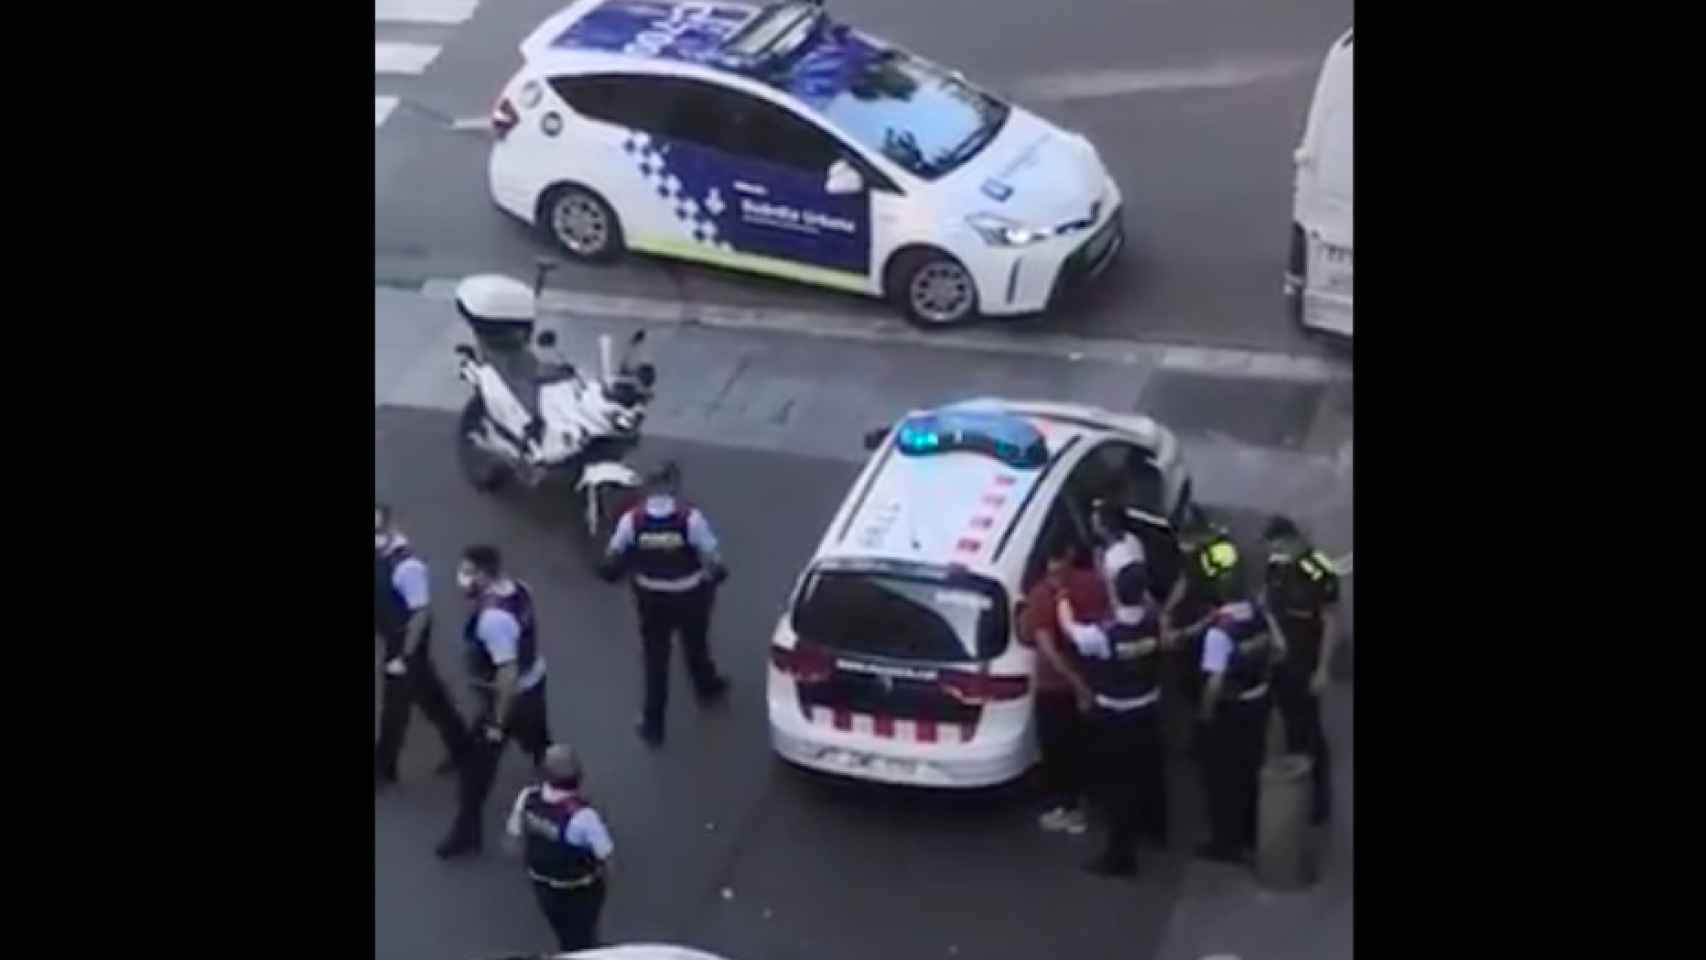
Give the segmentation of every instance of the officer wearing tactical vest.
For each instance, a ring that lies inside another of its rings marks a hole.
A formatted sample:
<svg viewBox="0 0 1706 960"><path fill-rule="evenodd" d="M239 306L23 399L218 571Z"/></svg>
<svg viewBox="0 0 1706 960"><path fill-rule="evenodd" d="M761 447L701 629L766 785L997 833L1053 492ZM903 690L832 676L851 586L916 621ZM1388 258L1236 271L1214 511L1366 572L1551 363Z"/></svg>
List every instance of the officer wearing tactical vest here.
<svg viewBox="0 0 1706 960"><path fill-rule="evenodd" d="M1223 862L1246 862L1253 851L1256 836L1259 777L1264 753L1272 667L1279 653L1280 636L1268 612L1249 598L1244 565L1236 563L1218 573L1220 605L1205 635L1201 665L1206 681L1200 712L1207 727L1205 757L1212 838L1197 850L1198 857Z"/></svg>
<svg viewBox="0 0 1706 960"><path fill-rule="evenodd" d="M663 743L672 637L680 633L689 672L701 702L711 702L725 695L730 684L718 672L708 650L708 634L715 589L726 577L715 536L700 510L678 500L679 469L671 462L649 478L646 499L623 515L616 526L600 572L607 581L614 582L626 573L632 576L643 648L645 681L643 710L637 729L641 738L653 748Z"/></svg>
<svg viewBox="0 0 1706 960"><path fill-rule="evenodd" d="M397 760L403 744L412 706L418 706L438 731L447 752L439 768L440 773L450 772L464 753L468 738L462 719L453 706L430 656L431 616L428 569L396 526L390 506L375 504L375 632L383 639L385 663L381 702L380 736L375 749L376 783L384 784L397 782Z"/></svg>
<svg viewBox="0 0 1706 960"><path fill-rule="evenodd" d="M550 742L547 720L545 660L539 650L533 599L525 584L506 575L497 548L480 544L464 550L457 583L475 604L463 633L469 676L480 703L471 748L461 767L458 814L451 830L436 852L443 859L481 850L481 813L495 777L504 744L512 736L538 767Z"/></svg>
<svg viewBox="0 0 1706 960"><path fill-rule="evenodd" d="M523 789L516 799L506 827L513 844L519 840L537 901L564 952L594 949L597 945L597 922L605 897L605 880L614 846L603 820L582 794L582 770L574 751L566 745L554 744L545 752L542 768L544 782Z"/></svg>
<svg viewBox="0 0 1706 960"><path fill-rule="evenodd" d="M1286 655L1275 670L1274 700L1282 717L1288 752L1312 757L1313 790L1312 822L1317 825L1327 822L1331 801L1329 754L1320 714L1320 697L1327 687L1329 666L1337 638L1338 577L1331 560L1306 541L1294 522L1283 516L1271 517L1262 536L1269 549L1265 600L1282 635Z"/></svg>
<svg viewBox="0 0 1706 960"><path fill-rule="evenodd" d="M1200 507L1192 504L1178 533L1182 563L1181 572L1162 608L1163 649L1178 654L1180 687L1187 703L1194 707L1200 705L1203 675L1200 670L1202 639L1218 605L1216 581L1220 573L1238 562L1237 550L1226 529L1213 523Z"/></svg>
<svg viewBox="0 0 1706 960"><path fill-rule="evenodd" d="M1110 828L1105 851L1085 868L1104 875L1129 875L1136 872L1136 841L1140 822L1150 841L1165 846L1165 796L1162 734L1159 719L1159 620L1149 603L1147 581L1142 564L1129 563L1116 574L1113 621L1103 626L1079 624L1068 597L1063 595L1058 602L1059 626L1079 651L1084 677L1093 692L1091 758L1092 778L1106 808Z"/></svg>

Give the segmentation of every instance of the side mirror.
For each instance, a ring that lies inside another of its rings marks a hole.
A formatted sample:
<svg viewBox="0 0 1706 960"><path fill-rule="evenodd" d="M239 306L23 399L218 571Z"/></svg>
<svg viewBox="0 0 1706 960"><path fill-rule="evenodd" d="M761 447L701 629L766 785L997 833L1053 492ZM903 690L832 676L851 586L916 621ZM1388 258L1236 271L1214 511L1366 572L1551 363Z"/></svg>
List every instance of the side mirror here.
<svg viewBox="0 0 1706 960"><path fill-rule="evenodd" d="M826 192L832 195L849 195L859 193L865 189L865 182L859 172L844 159L837 159L829 166L825 187Z"/></svg>
<svg viewBox="0 0 1706 960"><path fill-rule="evenodd" d="M630 344L636 346L644 342L646 338L646 329L637 329L630 339Z"/></svg>
<svg viewBox="0 0 1706 960"><path fill-rule="evenodd" d="M865 450L874 451L879 447L890 432L890 428L885 426L868 431L863 435L863 445Z"/></svg>
<svg viewBox="0 0 1706 960"><path fill-rule="evenodd" d="M557 344L558 340L555 331L551 330L546 330L539 333L535 341L538 346L544 348L554 348Z"/></svg>
<svg viewBox="0 0 1706 960"><path fill-rule="evenodd" d="M651 363L641 363L636 369L635 374L636 378L643 388L650 390L654 385L656 381L656 369Z"/></svg>
<svg viewBox="0 0 1706 960"><path fill-rule="evenodd" d="M453 350L458 357L471 362L475 360L476 354L472 346L465 344L458 344Z"/></svg>

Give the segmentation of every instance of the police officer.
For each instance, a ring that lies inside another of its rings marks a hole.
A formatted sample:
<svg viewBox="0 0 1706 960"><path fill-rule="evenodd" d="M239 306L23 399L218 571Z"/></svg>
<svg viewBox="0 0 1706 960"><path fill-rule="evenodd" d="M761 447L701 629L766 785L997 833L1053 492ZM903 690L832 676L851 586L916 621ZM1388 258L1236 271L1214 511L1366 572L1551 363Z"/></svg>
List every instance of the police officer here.
<svg viewBox="0 0 1706 960"><path fill-rule="evenodd" d="M462 763L458 811L450 832L437 849L438 857L449 858L481 850L481 812L492 785L505 742L512 736L538 767L549 744L546 697L546 663L539 650L533 601L527 585L505 574L499 551L493 546L477 545L464 549L457 582L475 605L464 631L469 676L479 701L471 747Z"/></svg>
<svg viewBox="0 0 1706 960"><path fill-rule="evenodd" d="M1193 708L1200 706L1203 675L1200 668L1203 634L1212 620L1218 604L1217 580L1220 573L1235 566L1239 560L1237 549L1227 529L1212 522L1200 507L1192 504L1179 531L1179 543L1182 561L1180 574L1163 606L1161 617L1164 650L1177 655L1182 669L1177 672L1184 700Z"/></svg>
<svg viewBox="0 0 1706 960"><path fill-rule="evenodd" d="M1078 623L1069 598L1063 595L1058 602L1059 626L1079 652L1084 676L1094 694L1090 712L1092 781L1106 809L1110 827L1104 852L1085 867L1102 875L1130 875L1136 873L1136 843L1140 823L1152 841L1165 845L1165 794L1162 736L1160 720L1159 619L1150 602L1143 565L1128 562L1116 576L1113 621L1103 627Z"/></svg>
<svg viewBox="0 0 1706 960"><path fill-rule="evenodd" d="M428 570L395 524L392 509L386 504L375 504L375 631L383 640L385 661L379 738L375 750L376 783L384 784L397 782L397 759L402 747L412 707L417 705L438 731L447 751L438 772L449 772L463 755L468 739L466 728L450 699L431 659L430 644L432 623Z"/></svg>
<svg viewBox="0 0 1706 960"><path fill-rule="evenodd" d="M1285 654L1275 671L1274 700L1282 717L1288 753L1306 754L1312 758L1313 784L1312 824L1321 825L1329 819L1331 799L1329 753L1320 715L1320 697L1327 687L1329 663L1338 637L1336 609L1340 582L1331 560L1307 542L1292 519L1277 515L1269 519L1262 535L1269 551L1264 599L1282 636Z"/></svg>
<svg viewBox="0 0 1706 960"><path fill-rule="evenodd" d="M700 510L678 499L679 469L669 462L648 479L646 498L620 518L606 552L600 574L611 583L631 573L643 646L645 681L643 711L636 731L653 748L663 743L672 637L679 632L689 672L701 703L714 701L725 695L730 684L717 670L708 650L708 631L715 589L728 575L719 555L717 540Z"/></svg>
<svg viewBox="0 0 1706 960"><path fill-rule="evenodd" d="M1217 582L1220 604L1205 634L1201 664L1206 680L1200 711L1207 729L1205 756L1211 838L1197 850L1198 857L1221 862L1247 862L1255 844L1260 769L1264 753L1272 667L1277 656L1279 635L1265 609L1249 598L1245 566L1237 563L1218 572Z"/></svg>
<svg viewBox="0 0 1706 960"><path fill-rule="evenodd" d="M597 922L605 897L605 881L614 844L600 815L582 794L582 772L577 756L569 746L554 743L546 750L542 766L543 782L523 789L515 801L506 828L513 843L519 840L536 898L564 953L597 947Z"/></svg>

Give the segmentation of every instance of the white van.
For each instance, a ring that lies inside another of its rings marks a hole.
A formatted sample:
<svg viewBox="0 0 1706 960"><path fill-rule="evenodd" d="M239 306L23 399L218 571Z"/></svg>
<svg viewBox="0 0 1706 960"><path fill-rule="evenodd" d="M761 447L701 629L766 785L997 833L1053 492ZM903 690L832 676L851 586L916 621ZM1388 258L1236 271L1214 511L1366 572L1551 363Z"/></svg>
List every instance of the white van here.
<svg viewBox="0 0 1706 960"><path fill-rule="evenodd" d="M1306 328L1352 337L1353 159L1353 85L1352 30L1347 30L1327 55L1316 88L1301 143L1295 153L1294 211L1285 288L1292 317Z"/></svg>

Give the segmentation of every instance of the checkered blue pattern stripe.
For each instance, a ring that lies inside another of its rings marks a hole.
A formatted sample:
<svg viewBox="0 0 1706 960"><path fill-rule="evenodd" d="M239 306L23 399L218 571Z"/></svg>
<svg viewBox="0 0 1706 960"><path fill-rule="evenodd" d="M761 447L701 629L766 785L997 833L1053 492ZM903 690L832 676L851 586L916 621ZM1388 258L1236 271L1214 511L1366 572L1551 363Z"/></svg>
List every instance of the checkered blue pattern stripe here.
<svg viewBox="0 0 1706 960"><path fill-rule="evenodd" d="M685 191L679 178L669 170L666 160L651 137L644 132L632 131L624 138L623 149L651 190L655 190L658 197L670 205L677 220L690 226L689 232L695 242L726 251L733 251L733 246L721 237L712 215L707 213L704 205L709 204L714 212L720 212L722 201L714 187L705 198L695 198Z"/></svg>

